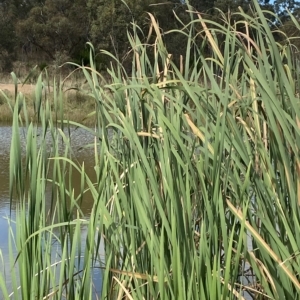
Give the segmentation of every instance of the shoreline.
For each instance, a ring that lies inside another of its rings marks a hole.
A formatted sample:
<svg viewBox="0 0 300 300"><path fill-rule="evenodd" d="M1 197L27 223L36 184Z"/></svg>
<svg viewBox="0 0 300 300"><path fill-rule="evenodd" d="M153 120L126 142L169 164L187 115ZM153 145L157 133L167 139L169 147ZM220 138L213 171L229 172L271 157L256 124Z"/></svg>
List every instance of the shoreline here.
<svg viewBox="0 0 300 300"><path fill-rule="evenodd" d="M95 103L93 98L79 91L73 90L69 90L64 92L63 93L63 111L64 119L82 124L83 125L90 126L94 125L95 118L91 117L87 118L88 115L95 110ZM3 94L5 94L14 104L15 84L6 84L0 83L0 123L10 124L13 119L13 114L7 100ZM34 104L33 98L34 100L35 85L27 84L23 85L18 83L18 93L21 92L24 96L28 112L28 115L31 120L35 119ZM46 93L47 97L50 101L50 103L53 103L53 95L51 89L51 87L47 88ZM53 121L56 121L56 117L57 113L52 109L52 114ZM21 112L22 119L24 120L23 116L23 112Z"/></svg>

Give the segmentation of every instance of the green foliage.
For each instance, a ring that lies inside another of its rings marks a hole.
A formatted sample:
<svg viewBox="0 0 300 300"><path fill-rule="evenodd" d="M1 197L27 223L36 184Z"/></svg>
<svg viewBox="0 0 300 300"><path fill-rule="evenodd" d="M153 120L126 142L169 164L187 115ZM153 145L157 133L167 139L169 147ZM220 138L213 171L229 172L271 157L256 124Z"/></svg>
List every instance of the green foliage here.
<svg viewBox="0 0 300 300"><path fill-rule="evenodd" d="M88 3L89 14L92 21L91 32L91 37L93 42L97 47L99 49L103 49L111 51L118 57L122 58L123 55L128 52L128 48L130 45L127 38L127 31L131 32L132 26L129 24L134 21L138 24L145 36L145 41L147 36L149 27L149 17L146 12L151 13L157 17L161 23L162 28L166 30L171 27L174 28L175 20L172 10L177 11L178 7L182 7L182 4L178 1L146 0L148 1L136 0L127 1L117 0L112 1L106 0L101 1L89 0Z"/></svg>
<svg viewBox="0 0 300 300"><path fill-rule="evenodd" d="M2 29L0 35L0 51L3 58L2 66L3 70L10 68L10 63L16 59L37 64L46 60L48 64L57 63L57 57L59 56L77 63L88 63L84 48L86 42L91 41L95 46L97 54L103 49L115 54L126 66L130 68L130 61L127 56L130 46L127 37L127 31L131 32L131 22L136 22L143 33L142 43L153 43L156 35L148 36L148 32L150 21L147 13L153 14L158 21L159 25L163 32L181 28L190 21L187 11L191 6L201 13L205 13L207 18L217 23L222 24L224 18L222 13L231 15L231 20L238 21L236 13L240 7L247 13L251 13L250 7L252 2L250 0L232 1L219 0L215 1L199 0L184 1L178 0L116 0L112 1L104 0L78 0L74 1L68 0L34 0L30 1L14 0L10 1L2 0L0 7L0 24ZM165 37L165 42L169 51L177 61L184 52L185 40L179 35L172 34ZM290 20L287 13L281 8L290 5L294 14L297 9L297 2L276 1L274 5L267 1L260 1L261 7L274 11L279 14L284 22ZM105 70L111 61L104 61L101 57L100 67ZM274 17L269 21L274 23Z"/></svg>
<svg viewBox="0 0 300 300"><path fill-rule="evenodd" d="M15 51L16 37L14 29L13 21L13 17L11 13L9 8L4 6L0 6L0 29L1 27L0 34L0 72L7 71L11 71L10 69L12 61L15 57Z"/></svg>
<svg viewBox="0 0 300 300"><path fill-rule="evenodd" d="M79 51L74 57L72 61L76 64L78 65L82 65L86 66L90 65L90 49L87 45ZM110 62L107 56L102 54L103 53L97 53L97 54L94 58L94 60L97 70L102 71L106 71L106 70L109 66Z"/></svg>
<svg viewBox="0 0 300 300"><path fill-rule="evenodd" d="M18 35L22 42L26 44L28 42L36 47L41 51L47 54L49 58L54 60L56 55L66 52L69 57L81 49L87 40L89 24L86 12L86 4L84 0L68 1L61 0L59 1L48 0L41 4L32 8L25 19L18 22L16 29Z"/></svg>
<svg viewBox="0 0 300 300"><path fill-rule="evenodd" d="M300 299L300 258L299 254L300 232L300 153L299 62L288 44L283 46L276 43L268 21L257 3L252 16L239 12L239 18L245 26L243 31L226 19L221 25L196 14L183 30L176 31L186 37L185 52L178 67L173 63L166 47L163 35L154 17L149 15L156 39L154 44L146 45L141 42L140 28L134 25L128 37L132 52L132 70L127 71L113 54L103 51L113 61L107 82L97 71L93 61L93 47L89 67L78 66L82 71L89 86L88 95L94 98L96 123L93 129L72 123L94 134L94 163L97 180L93 183L85 171L85 166L72 161L72 150L69 137L63 133L63 127L72 124L67 120L57 124L52 120L49 103L42 98L43 81L40 75L36 88L36 112L42 127L26 119L26 159L22 161L18 118L21 106L15 105L10 165L10 190L17 195L18 203L17 231L15 238L18 255L15 259L11 246L11 267L18 263L19 273L13 272L13 295L17 297L19 280L22 299L50 297L57 299L92 299L91 270L100 266L103 270L101 299L244 299L246 292L251 299ZM89 220L84 220L80 206L88 189L94 204ZM60 246L61 257L57 276L50 258L50 250L53 240ZM54 107L57 114L63 116L62 85L54 91ZM81 175L80 193L76 196L70 174L76 169ZM80 225L86 226L88 234L83 248L80 243ZM46 213L46 186L51 188L51 211ZM9 299L9 293L0 272L0 285L5 299ZM210 58L202 55L203 42L212 49ZM47 147L46 130L51 132L51 148ZM63 155L59 151L59 140L64 140ZM198 45L196 37L201 29L202 41ZM18 95L17 104L22 102L22 95ZM100 245L105 245L103 254ZM26 112L26 103L22 109Z"/></svg>
<svg viewBox="0 0 300 300"><path fill-rule="evenodd" d="M40 68L38 69L42 72L46 67L47 69L47 65L48 66L46 62L41 62L43 63L40 63L38 67Z"/></svg>

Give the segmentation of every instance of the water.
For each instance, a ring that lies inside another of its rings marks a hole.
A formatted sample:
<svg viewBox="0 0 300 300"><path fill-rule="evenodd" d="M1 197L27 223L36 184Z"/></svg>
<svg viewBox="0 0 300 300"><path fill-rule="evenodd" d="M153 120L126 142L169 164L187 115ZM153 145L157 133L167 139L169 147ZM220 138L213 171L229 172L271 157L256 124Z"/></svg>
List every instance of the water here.
<svg viewBox="0 0 300 300"><path fill-rule="evenodd" d="M16 206L14 201L10 208L9 189L9 161L12 130L11 126L0 126L0 229L0 248L4 257L4 265L6 272L7 285L10 286L11 282L9 277L10 271L8 256L8 219L11 212L11 219L15 221ZM89 177L95 181L94 163L93 150L84 148L82 146L93 142L93 135L86 132L80 129L74 130L72 128L71 133L72 149L74 149L74 158L80 165L83 161L85 164L85 170ZM82 204L81 208L85 218L89 218L93 203L92 197L86 197ZM96 290L95 294L100 295L101 270L96 268L93 274L93 277L95 281ZM80 174L77 172L72 172L72 182L76 192L76 187L80 187ZM82 243L84 247L85 238L87 233L86 227L82 226L81 231ZM253 250L250 236L248 239L248 244L249 250ZM55 254L59 253L59 248L55 243L53 250ZM245 292L244 297L248 300L252 298ZM25 129L21 129L22 137ZM2 270L2 264L0 261L0 270ZM247 280L242 280L245 285ZM49 147L51 140L49 136ZM61 150L63 150L63 145L61 145ZM248 267L246 264L245 269ZM51 191L49 191L50 196Z"/></svg>
<svg viewBox="0 0 300 300"><path fill-rule="evenodd" d="M4 268L6 271L5 276L6 280L6 284L8 288L11 286L11 281L9 277L10 271L8 251L8 231L9 227L8 224L9 220L7 219L15 220L16 210L16 204L14 201L10 207L9 186L9 162L12 131L12 127L10 126L0 125L0 229L0 247L3 257L3 265L0 261L1 272ZM93 181L97 178L94 170L94 159L92 149L83 148L82 145L86 145L93 142L93 135L81 129L75 129L76 128L70 130L72 145L74 159L81 165L83 161L85 165L85 170L87 174ZM81 208L85 218L88 219L92 208L93 202L91 197L86 196L83 201ZM100 294L100 286L101 274L100 269L96 268L93 274L94 280L98 282L96 284L95 294ZM72 172L72 182L74 187L79 187L81 179L79 172ZM86 236L86 227L83 226L81 230L82 245L84 245ZM56 255L59 251L57 247L52 247ZM25 129L21 129L21 133L25 133ZM49 137L49 147L50 145L50 135ZM51 191L48 192L50 196ZM64 133L68 134L70 133L66 132ZM25 144L23 140L23 145Z"/></svg>

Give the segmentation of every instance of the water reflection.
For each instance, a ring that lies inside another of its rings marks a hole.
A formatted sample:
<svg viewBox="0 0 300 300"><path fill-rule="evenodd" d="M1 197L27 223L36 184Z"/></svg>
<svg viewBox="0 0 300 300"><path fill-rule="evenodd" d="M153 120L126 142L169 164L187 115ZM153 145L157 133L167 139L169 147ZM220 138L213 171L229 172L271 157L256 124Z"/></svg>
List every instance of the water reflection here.
<svg viewBox="0 0 300 300"><path fill-rule="evenodd" d="M96 180L96 176L94 168L94 157L92 148L84 148L81 146L93 143L93 135L79 128L72 128L68 131L64 131L66 135L70 136L72 151L72 158L77 164L82 165L84 161L85 172L93 182ZM3 210L9 203L9 164L10 150L12 131L12 126L0 126L0 215ZM81 176L79 172L73 168L72 175L72 184L74 188L74 193L78 194L80 186ZM88 217L93 203L90 196L86 195L85 200L82 204L82 210ZM25 148L26 142L24 138L26 133L24 128L21 128L21 144L24 150ZM51 143L50 131L49 134L47 133L46 139ZM65 146L61 140L60 147L63 152ZM50 167L49 174L52 174L52 170ZM50 190L46 192L50 192Z"/></svg>
<svg viewBox="0 0 300 300"><path fill-rule="evenodd" d="M12 223L16 217L16 206L17 204L15 200L10 204L9 189L9 164L12 130L11 126L0 125L0 229L0 247L4 260L4 265L0 264L0 271L3 272L5 270L6 283L8 287L11 285L8 254L9 252L8 245L9 223L11 219ZM92 182L96 182L96 176L94 168L94 158L92 148L83 148L82 145L92 144L94 139L93 135L79 128L72 128L63 132L66 136L70 137L72 149L72 158L76 163L80 165L84 162L85 173L89 176ZM84 218L89 218L93 204L93 199L89 193L85 193L81 204L81 208ZM72 173L71 181L74 188L74 196L78 195L81 184L81 174L73 168ZM97 278L96 291L99 294L101 275L100 269L96 268L93 273L93 278ZM22 149L25 150L26 142L26 129L21 127L20 133ZM83 226L81 229L82 247L84 247L85 240L87 233L87 229ZM48 142L51 148L52 139L50 133L46 132L46 142ZM46 199L51 199L51 187L50 184L46 191ZM59 258L59 247L53 247L53 251ZM65 145L63 144L62 139L59 143L60 149L63 153ZM50 165L49 174L52 174L51 165ZM49 203L49 207L45 209L50 209L50 200ZM12 225L12 229L14 232L14 225ZM103 254L103 247L101 251ZM38 134L42 134L40 131Z"/></svg>

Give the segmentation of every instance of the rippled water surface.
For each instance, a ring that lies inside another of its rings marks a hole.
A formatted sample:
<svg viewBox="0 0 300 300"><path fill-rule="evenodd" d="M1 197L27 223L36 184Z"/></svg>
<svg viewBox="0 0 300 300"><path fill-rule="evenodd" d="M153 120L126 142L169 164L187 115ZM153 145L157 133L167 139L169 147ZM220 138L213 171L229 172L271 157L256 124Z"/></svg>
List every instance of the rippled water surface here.
<svg viewBox="0 0 300 300"><path fill-rule="evenodd" d="M12 130L11 126L0 126L0 249L4 257L4 262L8 261L8 218L11 212L11 219L15 220L15 202L10 208L9 189L9 163L11 139L12 135ZM85 145L92 144L94 136L81 129L74 129L76 128L70 130L70 132L65 132L66 135L71 137L71 146L74 151L73 154L74 160L81 164L83 161L85 165L85 170L91 179L95 181L94 164L94 160L92 147L88 148L82 147ZM82 204L82 210L86 218L88 218L92 207L92 199L86 196ZM72 175L72 182L76 192L76 187L80 187L80 174L75 172ZM97 284L100 288L99 280L101 280L101 275L99 269L96 269L93 277L97 279ZM25 129L20 129L21 137L21 142L25 150L25 142L24 138L26 134ZM84 241L86 236L86 228L83 227L81 233L82 241ZM249 245L249 249L252 249L251 238L248 239ZM10 285L9 275L7 275L7 284ZM49 134L49 147L51 147L51 138ZM61 150L62 152L65 146L61 143ZM245 299L250 299L249 295L245 294ZM5 267L9 272L9 264ZM96 292L99 294L99 287ZM54 252L58 249L54 247ZM50 196L51 191L48 191Z"/></svg>
<svg viewBox="0 0 300 300"><path fill-rule="evenodd" d="M9 265L5 263L9 261L8 256L8 247L9 217L13 221L15 218L15 212L16 206L14 201L10 207L9 188L9 164L12 130L12 126L0 125L0 249L4 259L4 268L9 272ZM74 160L81 164L84 161L86 171L92 180L95 180L95 176L93 162L94 160L92 148L84 148L83 145L91 144L93 141L93 135L81 129L75 129L75 128L65 132L66 135L71 137L71 141L72 149L74 149ZM87 196L82 203L82 210L86 218L88 218L92 207L92 199ZM74 187L80 186L80 174L77 172L72 172L72 182ZM25 140L24 138L26 134L25 129L20 129L21 143L25 150ZM83 226L82 231L82 241L84 241L86 234L86 230ZM94 272L99 272L93 275L99 279L101 276L99 269ZM6 275L7 279L7 284L10 285L9 275ZM49 147L51 147L51 140L49 134ZM64 146L61 142L61 149L63 152ZM51 191L48 191L49 196Z"/></svg>

